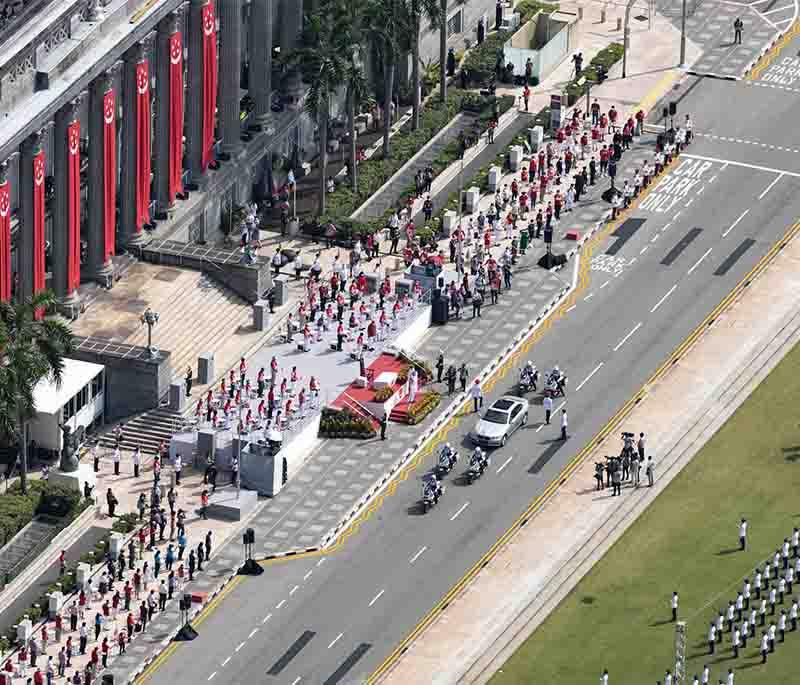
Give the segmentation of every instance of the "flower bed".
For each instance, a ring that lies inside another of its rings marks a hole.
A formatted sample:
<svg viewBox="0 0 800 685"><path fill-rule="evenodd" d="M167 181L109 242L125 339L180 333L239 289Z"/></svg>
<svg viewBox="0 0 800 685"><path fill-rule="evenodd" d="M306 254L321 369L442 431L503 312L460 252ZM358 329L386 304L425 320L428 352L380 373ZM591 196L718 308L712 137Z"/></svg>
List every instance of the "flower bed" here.
<svg viewBox="0 0 800 685"><path fill-rule="evenodd" d="M324 408L321 415L319 431L319 437L334 438L367 439L376 436L376 431L372 422L358 415L346 408L342 409Z"/></svg>
<svg viewBox="0 0 800 685"><path fill-rule="evenodd" d="M408 412L408 423L412 425L418 424L440 404L441 400L441 396L438 392L432 391L421 394L420 398L409 407Z"/></svg>
<svg viewBox="0 0 800 685"><path fill-rule="evenodd" d="M374 401L383 403L384 402L391 398L395 391L393 385L389 385L381 388L375 391L374 396Z"/></svg>

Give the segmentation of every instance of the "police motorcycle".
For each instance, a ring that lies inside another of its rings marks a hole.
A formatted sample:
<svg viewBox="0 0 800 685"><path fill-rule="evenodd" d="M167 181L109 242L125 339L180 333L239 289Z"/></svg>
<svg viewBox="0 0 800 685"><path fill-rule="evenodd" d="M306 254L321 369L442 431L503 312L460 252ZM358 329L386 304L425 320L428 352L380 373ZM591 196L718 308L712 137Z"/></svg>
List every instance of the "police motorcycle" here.
<svg viewBox="0 0 800 685"><path fill-rule="evenodd" d="M532 391L536 391L539 378L539 373L536 366L529 360L520 372L519 383L519 389L522 394Z"/></svg>
<svg viewBox="0 0 800 685"><path fill-rule="evenodd" d="M491 463L490 457L479 447L477 447L470 456L469 466L465 475L468 484L472 484L476 480L482 476Z"/></svg>
<svg viewBox="0 0 800 685"><path fill-rule="evenodd" d="M544 390L544 395L553 398L560 396L565 398L565 392L567 381L567 376L561 372L558 366L555 366L545 381Z"/></svg>
<svg viewBox="0 0 800 685"><path fill-rule="evenodd" d="M441 478L448 474L454 467L458 460L458 453L454 450L449 442L443 445L439 453L436 467L434 468L437 477Z"/></svg>
<svg viewBox="0 0 800 685"><path fill-rule="evenodd" d="M422 499L423 513L427 513L430 508L437 504L444 492L444 488L435 474L429 474L423 478L422 487Z"/></svg>

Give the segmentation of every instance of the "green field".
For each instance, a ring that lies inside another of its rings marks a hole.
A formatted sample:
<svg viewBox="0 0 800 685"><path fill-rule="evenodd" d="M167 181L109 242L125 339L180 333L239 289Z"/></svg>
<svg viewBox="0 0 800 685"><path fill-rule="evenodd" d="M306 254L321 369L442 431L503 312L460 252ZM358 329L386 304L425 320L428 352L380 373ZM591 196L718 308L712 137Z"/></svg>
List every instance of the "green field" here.
<svg viewBox="0 0 800 685"><path fill-rule="evenodd" d="M679 618L688 620L688 681L708 662L714 685L733 666L737 685L800 685L800 632L787 632L786 643L777 645L766 666L760 664L757 641L752 640L734 661L727 632L714 658L707 655L707 627L717 610L734 598L743 578L768 557L800 521L800 346L796 346L703 449L492 679L492 685L508 685L512 683L597 684L603 668L610 670L609 685L640 685L662 681L666 669L674 666L674 626L670 622L669 598L674 589L680 593ZM738 522L744 515L749 521L747 552L738 552ZM794 594L800 596L800 586L794 585Z"/></svg>

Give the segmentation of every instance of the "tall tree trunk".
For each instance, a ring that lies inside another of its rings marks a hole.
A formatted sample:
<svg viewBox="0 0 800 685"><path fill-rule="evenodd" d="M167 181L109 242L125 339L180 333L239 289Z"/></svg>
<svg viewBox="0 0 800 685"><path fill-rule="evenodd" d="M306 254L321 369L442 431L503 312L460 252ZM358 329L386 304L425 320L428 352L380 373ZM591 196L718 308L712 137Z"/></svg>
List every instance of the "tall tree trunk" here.
<svg viewBox="0 0 800 685"><path fill-rule="evenodd" d="M327 148L327 142L329 111L329 101L326 99L318 116L318 120L320 147L320 186L319 191L318 214L321 216L325 214L326 208L327 178L328 153Z"/></svg>
<svg viewBox="0 0 800 685"><path fill-rule="evenodd" d="M391 116L395 66L394 53L393 46L387 45L386 55L386 62L384 70L384 91L383 141L382 152L384 158L389 157L389 151L390 131L392 124Z"/></svg>
<svg viewBox="0 0 800 685"><path fill-rule="evenodd" d="M447 55L447 10L448 0L441 0L441 13L439 30L440 34L440 97L442 102L446 102L447 92L447 73L446 69Z"/></svg>
<svg viewBox="0 0 800 685"><path fill-rule="evenodd" d="M351 187L354 192L357 192L357 165L356 161L357 155L357 145L355 125L356 108L355 95L352 88L348 88L348 95L349 131L351 141L350 152L350 171Z"/></svg>
<svg viewBox="0 0 800 685"><path fill-rule="evenodd" d="M413 105L412 130L418 130L420 126L421 105L420 44L421 18L417 0L412 3L412 9L414 20L412 43L412 57L413 61L412 66Z"/></svg>
<svg viewBox="0 0 800 685"><path fill-rule="evenodd" d="M19 446L20 468L20 485L22 494L27 494L27 482L28 462L26 432L24 418L20 409L18 407L17 412L17 424L19 428L19 435L18 440Z"/></svg>

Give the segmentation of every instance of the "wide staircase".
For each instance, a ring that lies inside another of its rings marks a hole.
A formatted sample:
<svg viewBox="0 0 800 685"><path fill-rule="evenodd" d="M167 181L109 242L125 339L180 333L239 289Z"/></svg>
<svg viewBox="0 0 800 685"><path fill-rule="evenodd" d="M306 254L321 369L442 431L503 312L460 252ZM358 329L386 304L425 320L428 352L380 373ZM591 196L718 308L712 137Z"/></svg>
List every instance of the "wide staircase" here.
<svg viewBox="0 0 800 685"><path fill-rule="evenodd" d="M6 578L10 579L17 575L27 560L34 557L49 543L59 530L57 523L49 521L41 517L35 519L29 524L16 536L0 549L0 587Z"/></svg>
<svg viewBox="0 0 800 685"><path fill-rule="evenodd" d="M387 185L372 197L369 204L360 211L357 218L364 220L381 217L390 209L396 206L401 195L410 188L414 188L416 174L420 170L430 166L447 146L458 137L459 133L471 131L475 124L475 118L471 114L465 113L458 118L457 122L446 131L420 154L405 168L395 174Z"/></svg>
<svg viewBox="0 0 800 685"><path fill-rule="evenodd" d="M207 352L214 352L217 375L232 366L259 336L252 328L252 307L241 298L203 273L186 269L159 266L138 262L113 289L101 295L73 325L75 335L93 335L139 346L147 346L147 327L141 324L139 318L147 306L159 314L159 320L153 329L153 345L170 353L174 380L183 378L189 366L197 376L197 355ZM124 420L123 449L133 449L139 444L145 452L156 449L161 440L167 441L182 423L182 417L163 406ZM112 447L114 443L111 433L101 437L101 445ZM203 389L195 385L194 397Z"/></svg>

